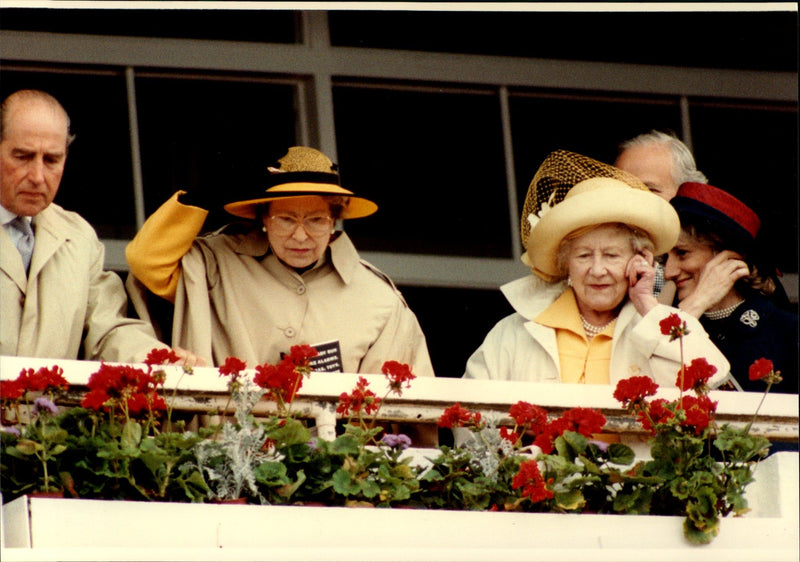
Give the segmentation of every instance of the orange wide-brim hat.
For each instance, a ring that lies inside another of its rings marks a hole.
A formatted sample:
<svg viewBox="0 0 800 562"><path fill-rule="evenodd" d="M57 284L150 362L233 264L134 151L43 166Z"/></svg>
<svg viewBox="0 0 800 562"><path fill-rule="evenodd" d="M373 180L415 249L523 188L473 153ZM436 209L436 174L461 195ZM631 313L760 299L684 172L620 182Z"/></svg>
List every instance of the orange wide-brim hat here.
<svg viewBox="0 0 800 562"><path fill-rule="evenodd" d="M355 196L353 192L341 187L337 166L321 152L309 147L292 147L274 166L268 168L269 173L264 186L263 196L259 196L226 204L223 208L229 213L242 218L253 219L258 218L258 208L267 203L280 199L321 196L338 196L344 198L344 207L341 219L361 218L372 214L378 210L377 204L362 197Z"/></svg>

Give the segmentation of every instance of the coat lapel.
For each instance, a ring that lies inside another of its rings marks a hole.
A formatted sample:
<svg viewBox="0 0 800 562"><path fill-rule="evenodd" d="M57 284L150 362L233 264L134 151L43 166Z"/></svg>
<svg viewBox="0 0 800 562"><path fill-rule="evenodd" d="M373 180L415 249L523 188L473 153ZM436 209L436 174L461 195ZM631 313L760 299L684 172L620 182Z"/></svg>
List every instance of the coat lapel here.
<svg viewBox="0 0 800 562"><path fill-rule="evenodd" d="M48 261L56 252L61 245L67 241L67 237L61 234L65 229L59 229L55 223L56 222L49 208L36 215L33 220L35 236L35 244L28 277L29 281L35 279Z"/></svg>

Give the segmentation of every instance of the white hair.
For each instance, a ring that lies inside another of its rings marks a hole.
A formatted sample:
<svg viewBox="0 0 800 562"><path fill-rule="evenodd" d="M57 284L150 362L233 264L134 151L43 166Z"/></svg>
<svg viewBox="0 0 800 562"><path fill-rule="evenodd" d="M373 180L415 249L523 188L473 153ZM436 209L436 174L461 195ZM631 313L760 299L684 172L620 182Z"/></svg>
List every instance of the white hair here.
<svg viewBox="0 0 800 562"><path fill-rule="evenodd" d="M657 130L653 130L648 133L641 134L619 144L618 154L632 147L640 147L655 144L661 145L668 149L672 158L672 166L671 173L675 184L680 185L686 182L708 183L707 177L697 169L695 160L688 146L675 136Z"/></svg>

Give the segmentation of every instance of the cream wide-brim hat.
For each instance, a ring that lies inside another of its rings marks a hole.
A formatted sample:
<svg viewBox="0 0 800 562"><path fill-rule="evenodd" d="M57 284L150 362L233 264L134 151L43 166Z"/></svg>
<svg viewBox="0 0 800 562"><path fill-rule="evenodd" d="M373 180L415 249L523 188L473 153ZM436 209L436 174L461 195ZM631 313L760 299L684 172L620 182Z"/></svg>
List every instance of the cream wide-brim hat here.
<svg viewBox="0 0 800 562"><path fill-rule="evenodd" d="M258 218L258 207L272 201L293 198L336 196L344 197L344 207L341 218L346 219L361 218L372 214L378 210L378 205L367 199L355 196L353 192L341 187L337 166L323 153L310 147L296 146L290 148L284 156L277 161L275 165L268 168L269 174L263 187L264 195L226 204L223 208L229 213L243 218L252 219Z"/></svg>
<svg viewBox="0 0 800 562"><path fill-rule="evenodd" d="M557 252L562 241L568 234L581 228L610 223L621 223L643 230L655 244L654 255L666 254L676 243L680 232L679 218L673 207L664 199L648 191L636 189L624 182L613 178L598 177L585 180L572 187L561 202L548 209L531 230L527 242L526 256L523 261L533 269L534 273L547 280L555 280L563 277L557 266Z"/></svg>

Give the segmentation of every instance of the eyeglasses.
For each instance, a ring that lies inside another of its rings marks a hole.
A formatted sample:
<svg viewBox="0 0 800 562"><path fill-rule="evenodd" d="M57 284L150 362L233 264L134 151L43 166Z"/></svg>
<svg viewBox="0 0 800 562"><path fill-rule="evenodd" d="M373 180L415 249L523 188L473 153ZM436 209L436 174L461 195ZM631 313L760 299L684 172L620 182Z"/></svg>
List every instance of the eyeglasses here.
<svg viewBox="0 0 800 562"><path fill-rule="evenodd" d="M285 236L293 234L300 225L310 236L318 236L331 233L333 222L332 217L325 215L320 215L308 216L301 219L295 216L283 215L273 215L268 217L273 232L278 235Z"/></svg>

